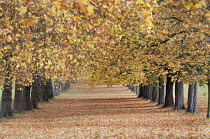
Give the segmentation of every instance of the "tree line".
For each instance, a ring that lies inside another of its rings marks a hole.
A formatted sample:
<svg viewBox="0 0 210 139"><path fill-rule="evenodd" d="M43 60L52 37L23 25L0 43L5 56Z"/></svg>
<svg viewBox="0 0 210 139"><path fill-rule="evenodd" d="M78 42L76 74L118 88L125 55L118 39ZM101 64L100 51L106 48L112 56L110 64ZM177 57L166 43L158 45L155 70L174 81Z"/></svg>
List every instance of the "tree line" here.
<svg viewBox="0 0 210 139"><path fill-rule="evenodd" d="M53 99L55 95L56 96L60 95L61 92L66 90L70 87L70 83L69 81L64 83L57 80L54 82L50 81L52 80L47 80L40 76L39 76L31 83L30 83L22 85L22 83L17 80L13 81L15 85L13 89L12 86L13 82L11 81L4 85L4 90L2 90L1 106L0 117L4 117L13 116L13 113L22 113L23 111L27 111L33 109L37 109L39 108L38 104L41 102L48 102L50 98L51 99ZM16 90L15 91L14 100L13 102L12 93L12 89Z"/></svg>
<svg viewBox="0 0 210 139"><path fill-rule="evenodd" d="M140 85L142 89L141 94L150 99L156 100L158 95L156 86L165 81L166 85L165 107L174 105L172 93L173 85L175 82L175 106L177 109L184 108L183 103L183 94L182 89L183 83L189 84L189 102L196 102L197 88L198 83L203 84L209 81L210 62L209 29L210 18L209 11L209 2L206 0L185 0L181 1L171 0L105 0L107 1L87 0L70 1L64 0L48 0L44 1L22 0L9 1L3 0L0 6L1 26L0 43L2 47L0 47L0 85L3 89L2 99L2 103L8 102L2 105L2 115L6 116L11 115L5 111L11 112L11 88L12 80L15 80L17 88L22 88L23 92L31 88L31 97L23 95L27 101L32 102L31 108L37 108L38 101L45 100L52 97L52 82L60 81L87 80L90 85L106 84L107 85ZM196 105L193 103L187 107L192 106L192 111L196 113ZM149 90L156 90L155 96ZM163 96L159 90L161 100L163 101ZM209 116L210 102L209 98L208 118ZM17 100L20 99L17 92Z"/></svg>

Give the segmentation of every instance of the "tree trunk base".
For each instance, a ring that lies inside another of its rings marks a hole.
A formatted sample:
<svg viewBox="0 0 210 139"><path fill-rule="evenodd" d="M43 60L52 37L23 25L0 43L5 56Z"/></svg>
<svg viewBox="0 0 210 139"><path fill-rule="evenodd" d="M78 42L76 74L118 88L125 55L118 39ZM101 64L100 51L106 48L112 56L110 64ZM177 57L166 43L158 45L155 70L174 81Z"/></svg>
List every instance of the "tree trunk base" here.
<svg viewBox="0 0 210 139"><path fill-rule="evenodd" d="M183 106L181 107L174 107L173 111L174 110L180 110L187 109L187 107Z"/></svg>
<svg viewBox="0 0 210 139"><path fill-rule="evenodd" d="M165 105L165 104L160 108L165 108L174 107L174 105Z"/></svg>

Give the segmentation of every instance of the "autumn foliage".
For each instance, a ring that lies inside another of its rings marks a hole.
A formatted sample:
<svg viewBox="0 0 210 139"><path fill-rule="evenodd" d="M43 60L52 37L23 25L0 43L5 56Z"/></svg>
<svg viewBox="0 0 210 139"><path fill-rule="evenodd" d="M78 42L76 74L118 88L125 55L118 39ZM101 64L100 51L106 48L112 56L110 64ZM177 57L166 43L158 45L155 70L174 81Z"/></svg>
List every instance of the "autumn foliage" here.
<svg viewBox="0 0 210 139"><path fill-rule="evenodd" d="M1 78L3 79L9 63L11 72L10 76L24 80L31 80L33 75L38 72L40 75L43 68L48 71L43 74L48 78L62 78L67 79L84 74L92 75L91 82L94 84L115 84L144 83L156 76L165 75L170 72L176 74L181 73L188 83L192 80L200 80L205 82L207 78L207 74L209 57L208 31L209 27L209 4L206 0L198 1L185 1L179 2L171 0L167 1L90 1L83 0L79 1L38 1L17 0L15 1L6 1L1 3L1 51Z"/></svg>

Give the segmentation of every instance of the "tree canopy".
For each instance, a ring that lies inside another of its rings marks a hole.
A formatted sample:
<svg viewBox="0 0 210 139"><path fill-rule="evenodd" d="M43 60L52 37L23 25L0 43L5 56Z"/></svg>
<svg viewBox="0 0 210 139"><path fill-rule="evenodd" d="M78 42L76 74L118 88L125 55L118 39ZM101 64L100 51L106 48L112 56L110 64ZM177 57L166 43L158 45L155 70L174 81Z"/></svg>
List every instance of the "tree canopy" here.
<svg viewBox="0 0 210 139"><path fill-rule="evenodd" d="M79 0L75 1L59 0L45 0L41 1L29 0L18 0L10 1L6 0L1 3L0 11L1 11L0 41L1 45L0 52L0 69L1 87L3 84L3 80L9 71L9 76L22 81L33 81L33 75L42 75L48 78L66 80L87 79L91 85L100 84L106 84L110 85L117 84L130 84L147 83L155 81L158 77L171 73L175 81L179 77L184 78L186 82L199 81L206 82L209 68L209 55L210 51L209 40L209 24L210 20L209 7L209 2L206 0L185 0L181 1L169 0L103 0Z"/></svg>

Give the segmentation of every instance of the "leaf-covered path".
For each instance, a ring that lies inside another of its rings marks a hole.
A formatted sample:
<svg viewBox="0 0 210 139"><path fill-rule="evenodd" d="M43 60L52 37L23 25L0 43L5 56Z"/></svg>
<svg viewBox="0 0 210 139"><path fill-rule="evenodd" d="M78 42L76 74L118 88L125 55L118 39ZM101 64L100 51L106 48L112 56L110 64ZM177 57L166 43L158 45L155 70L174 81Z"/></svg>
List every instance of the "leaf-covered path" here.
<svg viewBox="0 0 210 139"><path fill-rule="evenodd" d="M92 88L84 84L72 84L70 89L49 102L40 104L40 109L30 111L19 114L15 114L15 117L6 119L0 119L0 138L26 138L49 139L63 139L76 138L74 139L99 138L117 139L126 138L174 138L210 138L210 119L205 119L206 104L200 103L199 108L200 114L196 115L192 114L186 114L184 110L178 111L171 110L171 108L160 109L156 104L149 101L136 98L136 96L125 87L121 86L108 87L104 86L99 86Z"/></svg>

